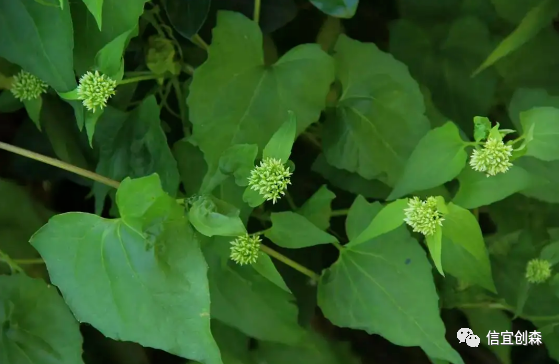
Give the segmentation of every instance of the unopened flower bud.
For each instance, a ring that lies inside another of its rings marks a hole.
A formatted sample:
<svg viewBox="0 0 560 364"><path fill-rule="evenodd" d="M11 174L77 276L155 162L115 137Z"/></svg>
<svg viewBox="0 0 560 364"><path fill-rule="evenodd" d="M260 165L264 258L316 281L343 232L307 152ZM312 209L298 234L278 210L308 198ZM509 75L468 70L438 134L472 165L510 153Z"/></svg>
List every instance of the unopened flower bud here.
<svg viewBox="0 0 560 364"><path fill-rule="evenodd" d="M475 149L472 154L469 164L474 170L487 173L487 177L495 175L499 173L504 173L508 171L512 164L509 160L512 154L512 146L503 144L503 141L497 138L489 138L482 149Z"/></svg>
<svg viewBox="0 0 560 364"><path fill-rule="evenodd" d="M443 219L440 213L437 209L437 201L435 197L428 197L426 201L422 201L418 197L409 198L408 208L404 210L405 214L405 218L404 220L408 225L412 227L414 232L419 232L426 236L433 235L436 230L437 225L442 226Z"/></svg>
<svg viewBox="0 0 560 364"><path fill-rule="evenodd" d="M13 81L10 90L14 96L16 98L21 101L26 101L35 99L39 97L42 93L46 92L48 85L37 77L28 72L21 70L17 75L13 76Z"/></svg>
<svg viewBox="0 0 560 364"><path fill-rule="evenodd" d="M258 259L259 255L261 240L258 235L249 235L247 234L242 236L238 236L235 240L230 243L232 245L230 249L231 251L230 258L238 264L242 265L255 263Z"/></svg>
<svg viewBox="0 0 560 364"><path fill-rule="evenodd" d="M550 277L551 273L551 264L547 260L541 259L533 259L527 263L525 276L528 282L537 284L546 281Z"/></svg>
<svg viewBox="0 0 560 364"><path fill-rule="evenodd" d="M95 112L97 108L102 109L106 107L107 101L111 96L115 94L116 83L117 82L105 75L101 75L97 70L96 73L88 72L80 78L79 85L77 89L78 97L82 101L84 106L89 110Z"/></svg>
<svg viewBox="0 0 560 364"><path fill-rule="evenodd" d="M290 184L290 177L292 173L289 170L279 159L267 158L261 162L260 165L253 169L249 178L249 185L251 189L257 191L267 200L272 200L274 204L284 194L288 184Z"/></svg>

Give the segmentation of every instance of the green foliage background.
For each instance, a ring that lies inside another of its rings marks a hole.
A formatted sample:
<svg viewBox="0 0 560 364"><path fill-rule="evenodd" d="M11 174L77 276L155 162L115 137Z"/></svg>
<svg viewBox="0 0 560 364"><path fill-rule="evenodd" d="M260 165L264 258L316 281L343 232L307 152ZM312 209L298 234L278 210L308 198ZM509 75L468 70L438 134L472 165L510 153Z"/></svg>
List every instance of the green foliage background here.
<svg viewBox="0 0 560 364"><path fill-rule="evenodd" d="M558 4L552 0L427 0L423 1L293 0L0 0L0 148L20 155L0 153L0 363L74 364L83 363L325 364L370 363L541 363L559 359L558 302ZM491 177L470 168L468 161L475 145L496 125L510 131L503 141L524 143L515 151L510 171ZM249 171L265 157L280 158L294 172L286 195L274 205L247 188ZM407 197L438 196L446 219L434 238L425 239L403 223ZM84 72L98 70L120 84L102 112L90 113L72 94ZM486 345L489 331L539 330L544 344L512 356L517 348ZM256 264L240 266L229 259L231 239L246 233L260 232L265 242ZM13 77L22 69L47 82L49 90L34 102L18 101L10 91ZM536 257L551 262L552 274L544 283L530 284L525 277L526 263ZM379 334L378 349L401 347L389 359L365 352L354 335ZM482 339L478 357L456 341L455 331L468 326ZM44 156L62 160L62 170L51 167Z"/></svg>

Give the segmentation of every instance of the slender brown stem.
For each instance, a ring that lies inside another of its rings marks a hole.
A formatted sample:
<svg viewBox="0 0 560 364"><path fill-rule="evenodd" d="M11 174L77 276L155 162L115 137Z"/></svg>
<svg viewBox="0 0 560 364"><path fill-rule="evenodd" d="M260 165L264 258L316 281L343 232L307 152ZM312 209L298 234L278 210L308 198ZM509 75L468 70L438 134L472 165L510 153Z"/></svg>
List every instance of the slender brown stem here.
<svg viewBox="0 0 560 364"><path fill-rule="evenodd" d="M15 146L0 141L0 149L2 149L19 155L65 170L114 188L118 188L120 184L119 182L90 171L78 167L50 157Z"/></svg>

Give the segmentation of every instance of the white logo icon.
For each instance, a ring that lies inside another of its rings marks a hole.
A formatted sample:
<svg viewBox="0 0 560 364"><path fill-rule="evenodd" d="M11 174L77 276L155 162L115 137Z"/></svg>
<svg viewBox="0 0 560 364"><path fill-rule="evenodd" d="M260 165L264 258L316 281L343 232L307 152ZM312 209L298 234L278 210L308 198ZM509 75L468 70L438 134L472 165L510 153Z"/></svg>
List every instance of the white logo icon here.
<svg viewBox="0 0 560 364"><path fill-rule="evenodd" d="M476 335L474 335L472 330L468 328L461 328L457 333L457 337L459 341L459 343L465 343L470 347L478 347L480 343L480 338Z"/></svg>
<svg viewBox="0 0 560 364"><path fill-rule="evenodd" d="M464 343L466 340L468 336L473 335L473 331L471 329L467 328L461 328L457 333L457 337L459 341L459 343Z"/></svg>

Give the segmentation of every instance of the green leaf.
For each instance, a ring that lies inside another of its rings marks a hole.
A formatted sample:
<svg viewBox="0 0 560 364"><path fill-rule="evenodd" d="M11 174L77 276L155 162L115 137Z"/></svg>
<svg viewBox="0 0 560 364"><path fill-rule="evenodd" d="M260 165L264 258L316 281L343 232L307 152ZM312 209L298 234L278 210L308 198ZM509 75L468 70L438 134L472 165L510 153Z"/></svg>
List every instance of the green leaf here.
<svg viewBox="0 0 560 364"><path fill-rule="evenodd" d="M31 100L24 100L23 103L27 113L29 117L37 127L40 131L41 130L41 126L40 117L42 105L42 98L40 95L39 97Z"/></svg>
<svg viewBox="0 0 560 364"><path fill-rule="evenodd" d="M216 236L239 236L247 233L244 225L239 216L239 210L233 206L225 202L211 196L201 196L193 203L189 210L188 214L190 221L197 231L204 235L209 237Z"/></svg>
<svg viewBox="0 0 560 364"><path fill-rule="evenodd" d="M313 5L324 13L325 13L334 17L343 18L352 18L356 11L359 1L360 0L309 0Z"/></svg>
<svg viewBox="0 0 560 364"><path fill-rule="evenodd" d="M212 328L212 333L220 349L223 364L256 364L251 357L251 354L249 350L251 337L250 338L239 331L216 320L212 320L211 326Z"/></svg>
<svg viewBox="0 0 560 364"><path fill-rule="evenodd" d="M488 341L483 339L489 331L494 331L499 332L512 331L512 323L509 317L504 311L493 309L471 308L473 309L462 309L466 316L469 322L469 326L473 331L474 333L478 333L482 344L495 354L500 360L502 364L511 364L511 347L506 345L488 345Z"/></svg>
<svg viewBox="0 0 560 364"><path fill-rule="evenodd" d="M426 236L426 245L427 245L432 259L436 268L441 275L445 277L444 271L442 265L442 229L439 225L436 226L436 230L433 235Z"/></svg>
<svg viewBox="0 0 560 364"><path fill-rule="evenodd" d="M532 156L545 161L549 161L558 160L559 156L559 145L558 141L559 131L558 115L559 113L558 108L550 107L538 107L527 111L522 112L520 115L521 123L526 140L527 146L527 156Z"/></svg>
<svg viewBox="0 0 560 364"><path fill-rule="evenodd" d="M205 156L210 171L215 169L223 152L233 144L256 144L262 149L275 132L285 121L289 109L294 112L297 122L297 129L299 133L318 119L334 76L332 60L318 45L301 45L291 50L272 66L265 67L262 46L262 34L257 23L239 13L219 11L217 25L213 32L213 42L209 49L209 56L205 63L196 69L187 101L189 106L189 116L193 126L193 137ZM228 59L226 66L223 59Z"/></svg>
<svg viewBox="0 0 560 364"><path fill-rule="evenodd" d="M475 116L473 120L474 124L474 138L476 142L479 142L487 138L489 134L492 127L491 124L490 120L486 117Z"/></svg>
<svg viewBox="0 0 560 364"><path fill-rule="evenodd" d="M347 246L355 246L387 233L396 229L404 223L405 214L404 210L408 204L408 199L399 199L384 206L375 216L364 230L355 238L351 239Z"/></svg>
<svg viewBox="0 0 560 364"><path fill-rule="evenodd" d="M52 281L60 290L78 321L89 323L106 336L113 339L136 342L142 345L167 351L173 354L210 364L221 364L220 354L210 332L210 298L208 290L207 266L194 233L180 206L162 190L159 177L155 175L133 180L127 178L120 185L116 197L121 219L105 219L95 215L83 213L68 213L55 216L31 238L31 244L38 250L45 261Z"/></svg>
<svg viewBox="0 0 560 364"><path fill-rule="evenodd" d="M269 255L264 254L260 254L258 258L257 262L251 265L259 274L267 279L278 287L287 292L291 294L291 290L287 286L282 277L276 268Z"/></svg>
<svg viewBox="0 0 560 364"><path fill-rule="evenodd" d="M44 6L33 0L0 1L0 56L20 66L26 71L35 75L59 92L66 92L77 88L73 69L73 58L72 51L74 42L72 28L72 20L67 0L64 0L64 9Z"/></svg>
<svg viewBox="0 0 560 364"><path fill-rule="evenodd" d="M174 43L172 40L160 35L150 36L148 40L148 51L146 57L146 65L151 72L157 75L168 76L167 73L177 76L181 73L181 65L176 56L176 51Z"/></svg>
<svg viewBox="0 0 560 364"><path fill-rule="evenodd" d="M469 167L465 168L458 178L460 186L453 200L454 203L468 209L472 209L488 205L501 200L515 193L544 184L543 180L537 179L521 167L515 165L506 172L498 174L494 176L487 177L485 173L478 172Z"/></svg>
<svg viewBox="0 0 560 364"><path fill-rule="evenodd" d="M299 209L297 213L303 216L321 230L326 230L330 227L331 207L331 203L336 197L336 195L328 189L327 185L322 185Z"/></svg>
<svg viewBox="0 0 560 364"><path fill-rule="evenodd" d="M338 80L342 83L342 92L334 114L328 116L323 132L323 146L327 161L336 168L354 172L367 179L372 179L386 173L388 185L393 185L402 172L407 159L416 144L429 129L429 120L424 116L425 108L422 94L417 83L410 75L405 65L394 59L392 55L381 51L373 44L359 42L341 34L335 47L335 60Z"/></svg>
<svg viewBox="0 0 560 364"><path fill-rule="evenodd" d="M170 23L179 34L188 39L192 38L199 31L207 17L209 10L210 10L211 0L184 1L180 0L164 0L162 3Z"/></svg>
<svg viewBox="0 0 560 364"><path fill-rule="evenodd" d="M318 303L324 314L334 325L366 331L370 334L377 334L397 345L406 346L420 346L428 356L444 359L458 364L463 362L460 356L445 339L445 327L439 315L438 297L432 277L432 268L424 252L415 239L411 237L405 226L401 227L358 246L344 248L335 264L323 272L318 289ZM362 231L358 228L376 215L382 208L379 203L369 204L359 197L352 207L356 212L348 216L347 233L350 239Z"/></svg>
<svg viewBox="0 0 560 364"><path fill-rule="evenodd" d="M253 208L259 206L263 203L264 203L266 199L257 191L252 189L249 187L247 187L243 195L243 201L246 202L249 206Z"/></svg>
<svg viewBox="0 0 560 364"><path fill-rule="evenodd" d="M13 94L9 91L7 90L5 91L0 93L0 112L5 113L11 113L19 110L23 106L22 102L15 98Z"/></svg>
<svg viewBox="0 0 560 364"><path fill-rule="evenodd" d="M95 112L87 111L85 111L85 118L84 122L85 122L86 133L88 137L89 144L93 149L93 138L94 136L97 123L104 112L105 111L101 109L97 109ZM80 124L79 127L81 127Z"/></svg>
<svg viewBox="0 0 560 364"><path fill-rule="evenodd" d="M219 237L204 245L204 252L209 268L209 277L211 297L211 309L212 317L239 330L245 334L256 339L289 344L297 343L305 332L297 323L297 306L293 303L294 297L286 291L262 276L250 266L239 266L229 260L229 245L227 239Z"/></svg>
<svg viewBox="0 0 560 364"><path fill-rule="evenodd" d="M103 0L101 17L103 21L103 26L101 31L94 17L85 5L81 2L72 2L72 16L74 27L74 65L77 75L81 75L85 73L94 66L96 55L101 49L121 35L134 29L138 26L139 18L144 11L144 5L149 0Z"/></svg>
<svg viewBox="0 0 560 364"><path fill-rule="evenodd" d="M543 0L526 0L518 2L513 2L506 0L491 0L491 2L494 6L498 14L504 19L515 25L522 21L522 20L531 9L539 4Z"/></svg>
<svg viewBox="0 0 560 364"><path fill-rule="evenodd" d="M522 130L520 119L519 117L521 112L528 110L534 107L544 106L559 107L559 97L550 95L543 89L534 89L520 88L515 91L508 106L508 115L518 130Z"/></svg>
<svg viewBox="0 0 560 364"><path fill-rule="evenodd" d="M439 111L455 122L464 130L471 130L473 117L480 115L487 115L494 102L494 95L497 81L497 77L493 69L487 70L476 77L471 77L472 72L483 61L493 48L493 43L487 26L477 18L468 16L456 19L449 26L445 25L434 27L429 27L426 22L416 23L402 19L394 23L390 30L390 51L398 59L407 64L413 77L430 89L434 104L438 107ZM449 19L449 15L445 14L445 20Z"/></svg>
<svg viewBox="0 0 560 364"><path fill-rule="evenodd" d="M149 96L143 100L139 107L128 113L109 107L105 109L97 127L95 139L100 151L99 162L95 172L118 181L128 177L135 178L157 173L161 178L164 191L173 196L176 194L179 182L179 176L176 163L167 144L167 139L161 128L161 124L159 116L160 111L154 96ZM96 211L100 214L106 196L110 187L97 183L93 187L96 201Z"/></svg>
<svg viewBox="0 0 560 364"><path fill-rule="evenodd" d="M444 219L442 229L443 240L442 259L443 270L458 278L467 282L479 285L493 292L496 291L492 277L490 262L487 249L477 220L473 214L467 210L451 202L448 205L448 213L444 215Z"/></svg>
<svg viewBox="0 0 560 364"><path fill-rule="evenodd" d="M3 324L3 329L0 335L0 361L7 364L14 363L40 363L83 364L82 355L82 339L78 323L54 287L46 284L43 280L29 278L24 273L10 276L0 275L0 320Z"/></svg>
<svg viewBox="0 0 560 364"><path fill-rule="evenodd" d="M516 50L538 34L542 28L550 25L551 21L555 18L558 11L558 2L551 0L544 0L537 6L531 9L525 16L521 22L514 31L503 40L477 69L473 74L473 77L482 71L495 63L500 59L515 51Z"/></svg>
<svg viewBox="0 0 560 364"><path fill-rule="evenodd" d="M333 342L328 340L319 334L309 330L299 344L290 346L281 344L265 342L260 342L254 356L259 363L276 364L283 364L287 363L296 364L357 364L361 363L360 359L351 352L349 347L339 342Z"/></svg>
<svg viewBox="0 0 560 364"><path fill-rule="evenodd" d="M103 0L82 0L95 19L96 22L100 31L102 30L102 16Z"/></svg>
<svg viewBox="0 0 560 364"><path fill-rule="evenodd" d="M389 200L395 199L416 191L430 189L446 183L456 177L465 166L467 158L467 154L465 150L465 144L460 135L457 126L451 122L448 122L442 126L434 129L427 133L418 143L406 163L403 173L399 179L394 189L388 197Z"/></svg>
<svg viewBox="0 0 560 364"><path fill-rule="evenodd" d="M96 54L94 62L97 69L102 73L114 80L118 82L122 80L124 72L124 62L123 55L125 48L126 48L131 37L136 36L139 28L135 27L128 31L124 32L108 43Z"/></svg>
<svg viewBox="0 0 560 364"><path fill-rule="evenodd" d="M528 172L534 180L538 180L540 182L535 186L530 186L522 191L521 192L523 195L551 203L559 203L559 193L558 189L559 181L559 165L558 161L544 161L531 157L523 157L515 161L517 165L518 165Z"/></svg>
<svg viewBox="0 0 560 364"><path fill-rule="evenodd" d="M265 236L277 245L286 248L290 248L294 249L308 247L322 244L337 243L337 239L333 236L321 230L311 222L301 215L292 212L271 213L272 227L265 232Z"/></svg>
<svg viewBox="0 0 560 364"><path fill-rule="evenodd" d="M219 161L219 172L228 175L234 174L236 184L240 186L247 186L251 170L255 167L254 162L258 153L258 147L254 144L236 144L227 149L221 157Z"/></svg>
<svg viewBox="0 0 560 364"><path fill-rule="evenodd" d="M553 265L554 265L558 264L559 260L559 244L558 242L554 242L544 246L540 253L540 259L544 259L548 261Z"/></svg>
<svg viewBox="0 0 560 364"><path fill-rule="evenodd" d="M263 159L270 158L278 159L285 163L288 161L296 136L296 129L297 125L294 113L290 110L288 110L288 120L282 124L282 125L273 135L263 150Z"/></svg>
<svg viewBox="0 0 560 364"><path fill-rule="evenodd" d="M185 138L174 144L173 149L173 154L177 162L178 169L185 192L187 196L191 196L198 192L199 192L204 176L206 175L207 169L206 163L203 155L199 148L192 144L189 140Z"/></svg>
<svg viewBox="0 0 560 364"><path fill-rule="evenodd" d="M377 180L367 180L356 173L352 173L342 169L338 169L328 163L324 155L325 154L320 154L314 162L311 168L314 172L318 173L330 182L333 186L352 193L362 195L368 198L373 198L385 200L390 192L390 188L385 184Z"/></svg>

